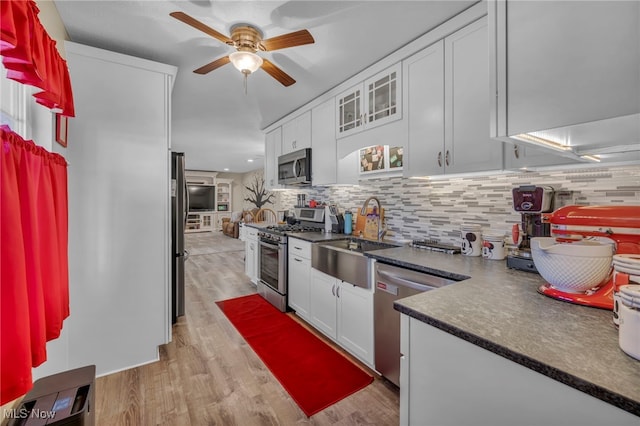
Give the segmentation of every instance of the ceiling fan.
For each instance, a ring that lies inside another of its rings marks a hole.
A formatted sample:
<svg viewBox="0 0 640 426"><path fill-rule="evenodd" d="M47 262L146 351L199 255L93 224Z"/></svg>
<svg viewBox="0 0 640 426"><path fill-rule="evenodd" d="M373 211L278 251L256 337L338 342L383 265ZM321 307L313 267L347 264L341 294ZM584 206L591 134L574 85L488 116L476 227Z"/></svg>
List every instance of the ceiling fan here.
<svg viewBox="0 0 640 426"><path fill-rule="evenodd" d="M235 47L237 51L213 61L195 70L194 73L201 74L206 74L230 62L245 75L245 91L246 89L246 77L260 67L284 86L289 86L295 83L294 79L270 61L257 55L257 51L269 51L315 43L312 35L305 29L263 40L261 31L254 27L246 24L235 25L231 30L231 37L226 36L185 13L177 11L169 15L201 31L226 44Z"/></svg>

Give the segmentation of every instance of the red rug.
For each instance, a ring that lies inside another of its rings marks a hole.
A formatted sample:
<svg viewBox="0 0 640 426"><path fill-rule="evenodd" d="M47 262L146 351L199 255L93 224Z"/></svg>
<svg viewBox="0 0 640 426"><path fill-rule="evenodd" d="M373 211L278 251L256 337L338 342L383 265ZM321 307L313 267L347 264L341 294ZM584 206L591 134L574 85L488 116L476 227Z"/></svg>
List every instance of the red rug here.
<svg viewBox="0 0 640 426"><path fill-rule="evenodd" d="M287 315L282 313L257 294L215 302L307 416L311 416L370 384L374 380L371 376Z"/></svg>

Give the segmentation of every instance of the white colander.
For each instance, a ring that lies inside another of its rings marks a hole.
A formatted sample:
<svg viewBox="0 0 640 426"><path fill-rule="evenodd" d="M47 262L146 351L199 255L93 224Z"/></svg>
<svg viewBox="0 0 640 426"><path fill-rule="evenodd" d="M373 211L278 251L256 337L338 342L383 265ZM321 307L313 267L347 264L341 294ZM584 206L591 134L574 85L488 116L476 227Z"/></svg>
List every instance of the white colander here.
<svg viewBox="0 0 640 426"><path fill-rule="evenodd" d="M581 241L569 243L565 242L559 243L550 237L537 237L531 239L531 249L533 260L537 270L544 279L555 288L561 291L572 293L583 293L603 283L611 271L613 252L613 245L608 243L595 241Z"/></svg>

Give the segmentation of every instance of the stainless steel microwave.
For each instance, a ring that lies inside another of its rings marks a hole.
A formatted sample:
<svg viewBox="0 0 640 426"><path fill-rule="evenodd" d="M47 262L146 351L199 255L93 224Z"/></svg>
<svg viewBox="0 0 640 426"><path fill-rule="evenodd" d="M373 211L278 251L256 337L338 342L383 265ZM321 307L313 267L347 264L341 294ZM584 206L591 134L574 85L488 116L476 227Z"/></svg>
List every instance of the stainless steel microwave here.
<svg viewBox="0 0 640 426"><path fill-rule="evenodd" d="M311 148L306 148L301 150L300 150L283 155L278 158L278 183L286 185L311 185Z"/></svg>

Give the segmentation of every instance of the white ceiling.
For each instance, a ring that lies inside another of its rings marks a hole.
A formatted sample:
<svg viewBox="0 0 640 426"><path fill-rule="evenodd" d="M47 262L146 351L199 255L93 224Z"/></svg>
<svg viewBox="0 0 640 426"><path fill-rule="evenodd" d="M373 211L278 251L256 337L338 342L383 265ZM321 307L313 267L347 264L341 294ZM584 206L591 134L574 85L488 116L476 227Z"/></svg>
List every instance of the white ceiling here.
<svg viewBox="0 0 640 426"><path fill-rule="evenodd" d="M264 151L264 128L325 92L470 6L477 1L225 1L203 0L153 1L54 0L71 41L177 66L178 72L173 92L172 117L172 150L186 152L187 168L192 169L243 173L263 167ZM242 75L230 63L205 75L193 74L193 70L233 51L231 47L169 16L172 11L182 11L229 37L233 24L248 23L261 29L265 39L301 29L308 29L315 39L314 44L261 53L298 82L290 87L283 86L260 69L248 78L248 95L244 93Z"/></svg>

